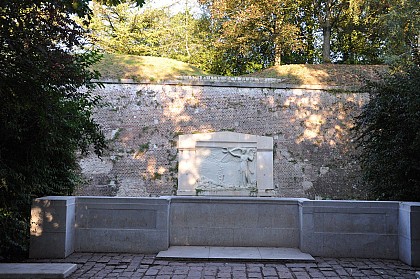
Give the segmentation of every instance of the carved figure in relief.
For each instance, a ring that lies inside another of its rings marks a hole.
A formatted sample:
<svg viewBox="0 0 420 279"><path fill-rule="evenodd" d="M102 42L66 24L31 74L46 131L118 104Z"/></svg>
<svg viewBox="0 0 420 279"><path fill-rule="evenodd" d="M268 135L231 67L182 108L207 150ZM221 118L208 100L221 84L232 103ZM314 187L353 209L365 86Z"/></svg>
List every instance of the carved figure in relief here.
<svg viewBox="0 0 420 279"><path fill-rule="evenodd" d="M223 148L223 153L229 154L235 157L241 158L240 159L240 167L241 181L240 181L242 186L246 186L250 184L252 184L251 178L251 174L254 174L253 173L250 168L250 162L254 161L255 148L232 148L234 149Z"/></svg>

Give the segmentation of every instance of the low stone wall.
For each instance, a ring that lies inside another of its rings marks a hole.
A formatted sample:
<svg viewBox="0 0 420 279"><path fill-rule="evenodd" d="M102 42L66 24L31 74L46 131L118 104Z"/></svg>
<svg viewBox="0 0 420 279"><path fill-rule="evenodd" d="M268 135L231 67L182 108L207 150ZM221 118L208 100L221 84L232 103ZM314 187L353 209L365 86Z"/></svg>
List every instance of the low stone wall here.
<svg viewBox="0 0 420 279"><path fill-rule="evenodd" d="M301 236L300 248L314 256L341 257L357 257L366 258L375 257L393 259L398 258L399 244L398 238L399 234L399 218L398 216L400 204L396 202L344 201L305 201L302 206L300 214L301 224Z"/></svg>
<svg viewBox="0 0 420 279"><path fill-rule="evenodd" d="M171 245L295 247L314 256L337 257L353 257L399 259L412 266L420 266L419 236L420 232L420 203L345 201L316 201L303 199L216 197L192 197L130 198L76 197L47 197L34 200L32 218L30 256L34 258L63 258L74 252L112 252L155 253L166 249Z"/></svg>

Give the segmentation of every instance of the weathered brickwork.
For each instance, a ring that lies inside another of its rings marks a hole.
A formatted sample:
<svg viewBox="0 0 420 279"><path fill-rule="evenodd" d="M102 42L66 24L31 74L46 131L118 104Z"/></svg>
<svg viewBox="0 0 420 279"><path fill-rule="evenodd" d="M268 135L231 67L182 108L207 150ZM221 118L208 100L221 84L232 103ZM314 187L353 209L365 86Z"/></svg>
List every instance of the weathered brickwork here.
<svg viewBox="0 0 420 279"><path fill-rule="evenodd" d="M359 169L356 161L357 155L350 137L350 130L354 118L360 111L360 107L367 99L367 95L359 93L342 93L338 91L296 88L292 89L285 86L262 83L259 87L254 80L246 81L234 80L237 84L224 81L214 84L202 84L191 82L159 84L110 83L97 91L107 105L96 112L95 117L102 126L108 140L110 148L101 160L92 155L81 160L80 164L87 183L76 190L79 195L151 196L175 194L177 185L177 151L176 147L178 135L200 132L229 131L274 137L274 183L277 195L283 197L361 198L360 193Z"/></svg>

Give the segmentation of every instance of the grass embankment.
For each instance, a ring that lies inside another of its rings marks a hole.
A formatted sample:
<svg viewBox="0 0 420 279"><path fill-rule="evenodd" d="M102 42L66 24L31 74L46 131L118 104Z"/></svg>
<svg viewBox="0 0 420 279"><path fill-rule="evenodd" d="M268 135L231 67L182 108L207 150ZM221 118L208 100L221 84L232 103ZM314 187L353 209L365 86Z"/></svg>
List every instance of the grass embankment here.
<svg viewBox="0 0 420 279"><path fill-rule="evenodd" d="M101 73L102 78L143 80L156 81L173 79L177 76L203 76L207 74L198 68L187 63L167 58L148 56L125 55L111 54L104 54L103 58L98 63L94 65L93 69L97 70Z"/></svg>
<svg viewBox="0 0 420 279"><path fill-rule="evenodd" d="M358 86L363 84L367 80L378 80L380 76L388 71L388 67L384 65L352 65L330 64L321 64L317 65L307 64L294 64L288 65L275 66L246 76L254 77L269 78L283 78L285 83L296 84L325 85L350 86Z"/></svg>
<svg viewBox="0 0 420 279"><path fill-rule="evenodd" d="M367 80L376 80L389 69L384 65L349 65L327 64L312 65L308 64L293 64L288 65L275 66L246 76L252 77L271 78L278 78L282 79L284 83L295 84L343 86L360 86ZM174 79L178 76L206 76L206 73L193 65L172 59L159 57L110 54L104 54L104 58L93 67L102 74L102 78L121 79L146 80L158 82L158 81Z"/></svg>

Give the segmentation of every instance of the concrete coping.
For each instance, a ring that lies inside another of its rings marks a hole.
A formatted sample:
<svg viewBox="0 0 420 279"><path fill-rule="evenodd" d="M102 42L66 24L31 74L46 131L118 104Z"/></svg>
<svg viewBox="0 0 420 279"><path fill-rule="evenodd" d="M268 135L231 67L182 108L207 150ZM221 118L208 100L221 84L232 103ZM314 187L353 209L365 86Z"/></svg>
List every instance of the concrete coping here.
<svg viewBox="0 0 420 279"><path fill-rule="evenodd" d="M63 263L0 263L0 278L65 278L71 275L77 268L77 264Z"/></svg>
<svg viewBox="0 0 420 279"><path fill-rule="evenodd" d="M86 199L110 199L108 200L117 199L125 199L148 200L158 200L162 198L163 197L171 197L169 196L151 197L144 197L126 196L72 196L75 197L77 199L81 199L85 198Z"/></svg>
<svg viewBox="0 0 420 279"><path fill-rule="evenodd" d="M257 150L272 151L273 149L273 140L271 137L254 135L227 131L220 131L222 132L203 133L179 135L178 149L182 150L187 149L194 149L205 146L211 148L211 147L215 148L228 147L229 143L234 144L234 147L237 147L237 144L256 144Z"/></svg>
<svg viewBox="0 0 420 279"><path fill-rule="evenodd" d="M356 92L360 91L360 86L331 85L315 84L297 84L287 83L287 80L275 78L261 78L239 77L199 76L180 76L170 80L151 81L147 80L119 79L106 79L92 80L92 82L107 84L142 84L146 85L150 84L169 85L201 86L224 87L233 87L256 88L290 89L324 90L335 90L354 91Z"/></svg>
<svg viewBox="0 0 420 279"><path fill-rule="evenodd" d="M42 197L35 199L38 203L43 205L44 206L48 206L52 203L53 203L57 206L68 206L74 204L75 204L76 198L75 196L45 196L47 197Z"/></svg>
<svg viewBox="0 0 420 279"><path fill-rule="evenodd" d="M307 205L311 204L314 206L330 207L343 206L349 206L366 207L381 205L384 207L399 207L400 203L401 202L391 201L383 201L361 200L307 200Z"/></svg>
<svg viewBox="0 0 420 279"><path fill-rule="evenodd" d="M47 196L38 198L40 200L74 200L75 198L75 196Z"/></svg>
<svg viewBox="0 0 420 279"><path fill-rule="evenodd" d="M420 202L401 202L400 205L400 207L406 210L410 210L412 212L420 212Z"/></svg>

